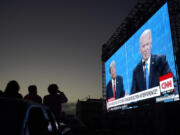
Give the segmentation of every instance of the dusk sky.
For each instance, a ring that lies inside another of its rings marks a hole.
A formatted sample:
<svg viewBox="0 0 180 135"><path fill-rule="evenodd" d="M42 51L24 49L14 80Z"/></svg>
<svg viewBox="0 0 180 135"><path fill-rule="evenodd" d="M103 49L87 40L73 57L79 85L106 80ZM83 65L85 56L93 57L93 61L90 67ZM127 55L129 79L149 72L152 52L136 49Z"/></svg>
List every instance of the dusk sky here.
<svg viewBox="0 0 180 135"><path fill-rule="evenodd" d="M43 97L44 95L48 94L47 88L50 83L56 83L59 87L67 96L70 102L77 102L78 99L82 100L88 97L93 98L102 98L102 67L101 56L102 52L101 49L103 44L108 41L108 40L128 14L133 8L137 2L137 0L60 0L5 0L0 2L0 89L4 91L7 84L10 80L16 80L20 86L20 92L23 96L28 93L27 87L33 84L37 86L39 95Z"/></svg>

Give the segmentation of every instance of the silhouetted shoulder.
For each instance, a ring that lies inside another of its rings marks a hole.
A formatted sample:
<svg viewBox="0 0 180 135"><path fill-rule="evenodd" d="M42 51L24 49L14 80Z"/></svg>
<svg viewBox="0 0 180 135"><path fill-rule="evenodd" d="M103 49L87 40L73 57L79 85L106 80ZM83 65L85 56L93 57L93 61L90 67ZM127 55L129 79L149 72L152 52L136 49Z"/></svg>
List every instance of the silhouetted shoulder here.
<svg viewBox="0 0 180 135"><path fill-rule="evenodd" d="M4 95L3 91L0 90L0 97L3 97Z"/></svg>
<svg viewBox="0 0 180 135"><path fill-rule="evenodd" d="M17 95L17 98L23 99L23 97L19 92Z"/></svg>

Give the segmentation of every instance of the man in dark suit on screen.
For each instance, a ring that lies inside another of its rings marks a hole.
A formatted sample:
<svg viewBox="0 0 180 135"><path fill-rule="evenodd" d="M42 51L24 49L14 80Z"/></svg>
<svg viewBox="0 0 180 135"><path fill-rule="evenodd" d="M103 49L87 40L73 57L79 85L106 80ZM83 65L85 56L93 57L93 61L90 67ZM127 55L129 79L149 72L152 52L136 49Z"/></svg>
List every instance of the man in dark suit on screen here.
<svg viewBox="0 0 180 135"><path fill-rule="evenodd" d="M159 77L171 72L167 61L166 60L166 56L162 55L155 55L151 54L152 42L152 36L151 31L150 29L146 29L141 35L140 40L140 52L142 56L142 59L138 64L133 71L133 77L131 90L131 94L155 87L158 86L159 86Z"/></svg>
<svg viewBox="0 0 180 135"><path fill-rule="evenodd" d="M111 79L108 83L106 91L107 100L110 101L123 97L124 97L125 93L123 85L123 80L121 76L116 76L116 74L115 61L112 61L110 65L110 69Z"/></svg>

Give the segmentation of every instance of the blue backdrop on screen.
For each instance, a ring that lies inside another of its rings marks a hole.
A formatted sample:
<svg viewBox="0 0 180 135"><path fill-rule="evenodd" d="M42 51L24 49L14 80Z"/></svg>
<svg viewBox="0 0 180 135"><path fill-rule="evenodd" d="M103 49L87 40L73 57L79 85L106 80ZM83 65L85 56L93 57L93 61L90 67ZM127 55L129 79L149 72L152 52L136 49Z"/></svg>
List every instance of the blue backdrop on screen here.
<svg viewBox="0 0 180 135"><path fill-rule="evenodd" d="M166 3L137 31L132 37L128 39L128 40L121 48L117 50L115 54L114 54L106 61L105 66L106 85L106 87L111 78L110 76L109 69L110 64L114 59L116 63L116 65L115 63L117 75L121 75L123 78L124 89L128 95L130 92L131 87L132 83L133 70L140 61L141 59L141 55L139 49L139 40L140 36L145 29L151 29L152 33L152 46L151 53L154 54L162 54L166 55L166 58L171 69L171 70L176 78L176 73L175 66L173 50L171 34L170 24L169 20L168 7L167 3Z"/></svg>

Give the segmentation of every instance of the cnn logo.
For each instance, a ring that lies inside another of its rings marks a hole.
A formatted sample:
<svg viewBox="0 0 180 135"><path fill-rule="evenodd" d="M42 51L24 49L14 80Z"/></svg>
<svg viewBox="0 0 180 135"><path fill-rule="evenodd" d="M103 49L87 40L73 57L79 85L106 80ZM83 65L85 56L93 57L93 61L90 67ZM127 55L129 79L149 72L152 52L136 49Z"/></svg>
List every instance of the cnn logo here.
<svg viewBox="0 0 180 135"><path fill-rule="evenodd" d="M164 80L160 82L161 93L162 92L168 91L174 89L174 87L173 78L169 78L169 79Z"/></svg>

